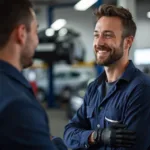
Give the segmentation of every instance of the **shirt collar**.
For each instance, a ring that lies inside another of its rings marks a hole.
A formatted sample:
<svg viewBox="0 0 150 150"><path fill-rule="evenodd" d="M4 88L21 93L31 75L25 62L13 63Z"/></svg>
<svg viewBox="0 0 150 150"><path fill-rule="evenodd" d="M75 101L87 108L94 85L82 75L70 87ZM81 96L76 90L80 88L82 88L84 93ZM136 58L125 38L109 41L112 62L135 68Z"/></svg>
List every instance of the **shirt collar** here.
<svg viewBox="0 0 150 150"><path fill-rule="evenodd" d="M20 70L18 70L10 64L2 60L0 60L0 72L4 72L6 74L10 76L14 79L18 81L22 84L28 88L31 88L31 85L29 83L22 74L23 73L18 71Z"/></svg>
<svg viewBox="0 0 150 150"><path fill-rule="evenodd" d="M118 81L121 80L123 80L129 82L132 78L134 74L134 73L136 70L136 68L133 63L132 60L129 60L129 63L126 68L125 71L121 76ZM97 83L102 83L103 80L104 82L106 78L106 74L104 70L99 77L97 79Z"/></svg>
<svg viewBox="0 0 150 150"><path fill-rule="evenodd" d="M131 60L129 60L129 63L126 68L124 73L122 75L119 80L124 80L128 82L131 80L133 76L135 71L136 71L136 68Z"/></svg>

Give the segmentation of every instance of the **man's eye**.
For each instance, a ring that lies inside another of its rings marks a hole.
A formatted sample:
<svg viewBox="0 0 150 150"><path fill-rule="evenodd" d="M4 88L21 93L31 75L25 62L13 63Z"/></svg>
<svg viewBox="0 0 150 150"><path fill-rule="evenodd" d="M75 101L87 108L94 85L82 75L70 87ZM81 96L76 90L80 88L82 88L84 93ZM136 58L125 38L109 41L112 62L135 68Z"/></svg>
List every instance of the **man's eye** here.
<svg viewBox="0 0 150 150"><path fill-rule="evenodd" d="M109 34L105 34L104 37L107 38L111 38L113 36Z"/></svg>
<svg viewBox="0 0 150 150"><path fill-rule="evenodd" d="M98 37L98 34L94 34L94 37Z"/></svg>

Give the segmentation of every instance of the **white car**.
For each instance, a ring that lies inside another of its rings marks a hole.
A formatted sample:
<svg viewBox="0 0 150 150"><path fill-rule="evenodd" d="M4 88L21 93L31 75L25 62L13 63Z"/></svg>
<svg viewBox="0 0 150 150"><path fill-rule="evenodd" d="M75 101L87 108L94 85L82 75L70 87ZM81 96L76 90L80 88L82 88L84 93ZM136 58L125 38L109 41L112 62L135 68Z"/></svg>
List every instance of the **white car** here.
<svg viewBox="0 0 150 150"><path fill-rule="evenodd" d="M70 91L75 89L82 83L88 81L91 77L92 75L91 70L83 70L75 68L70 68L60 67L62 68L55 67L58 69L54 69L53 86L54 84L54 95L57 96L62 97L66 99L70 96ZM40 89L45 89L46 92L49 88L48 75L46 78L46 76L37 80L37 84ZM93 73L94 75L94 70Z"/></svg>
<svg viewBox="0 0 150 150"><path fill-rule="evenodd" d="M54 84L55 94L58 95L63 94L63 91L66 89L71 89L69 90L76 89L77 86L83 82L88 81L90 77L89 74L89 73L90 72L81 70L73 69L69 69L63 70L64 69L60 70L54 73Z"/></svg>
<svg viewBox="0 0 150 150"><path fill-rule="evenodd" d="M88 69L82 68L73 68L69 66L63 65L58 66L58 65L54 67L54 75L53 79L54 91L54 95L66 99L71 95L69 95L72 90L76 89L76 87L77 87L84 82L88 81L91 78L96 74L94 69L92 68ZM46 97L49 91L49 85L48 70L38 69L36 69L36 81L39 91L38 95L37 96L40 101L44 100ZM29 71L28 72L29 74Z"/></svg>

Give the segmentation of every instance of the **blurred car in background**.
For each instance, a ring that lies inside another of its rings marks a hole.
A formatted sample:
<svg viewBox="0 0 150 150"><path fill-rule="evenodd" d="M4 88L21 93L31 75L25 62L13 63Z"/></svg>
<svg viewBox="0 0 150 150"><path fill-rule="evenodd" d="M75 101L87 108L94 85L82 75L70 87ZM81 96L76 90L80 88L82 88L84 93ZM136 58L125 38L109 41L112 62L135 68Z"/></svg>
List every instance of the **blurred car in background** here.
<svg viewBox="0 0 150 150"><path fill-rule="evenodd" d="M80 34L73 30L74 29L64 28L59 29L61 30L55 31L54 29L50 28L48 28L41 30L38 34L39 40L39 44L36 50L36 53L41 52L53 52L55 55L55 60L53 61L57 62L62 61L62 60L69 64L73 64L73 63L81 61L83 62L85 58L85 48L82 41L80 37ZM37 56L36 54L35 56Z"/></svg>
<svg viewBox="0 0 150 150"><path fill-rule="evenodd" d="M44 69L35 68L37 69L29 68L28 69L24 69L22 73L23 73L24 76L29 82L35 95L40 102L43 102L45 99L46 101L47 95L48 90L47 87L44 86L42 87L39 86L37 81L40 79L41 79L45 78L45 74L47 74L47 71L46 73Z"/></svg>
<svg viewBox="0 0 150 150"><path fill-rule="evenodd" d="M57 70L55 72L54 78L55 76L54 83L55 95L60 96L62 97L59 97L63 100L68 100L69 96L70 98L71 91L75 90L75 89L83 83L88 81L91 77L91 70L87 70L76 68L68 67L70 68L64 68L66 67L58 68L57 66Z"/></svg>
<svg viewBox="0 0 150 150"><path fill-rule="evenodd" d="M68 101L69 97L70 99L71 92L77 89L81 84L86 82L95 75L95 70L93 69L85 69L73 68L64 64L65 65L58 65L54 66L54 71L53 75L54 75L53 79L54 91L54 96L59 99L59 101L63 102ZM38 68L34 70L35 75L36 79L35 80L38 88L37 93L36 95L38 100L42 102L42 101L46 100L48 95L49 89L49 83L52 81L49 81L48 74L48 69ZM33 70L34 69L26 69L24 73L24 74L28 80L30 80L29 77L33 74Z"/></svg>
<svg viewBox="0 0 150 150"><path fill-rule="evenodd" d="M70 119L72 118L81 106L83 104L83 100L88 86L95 78L91 78L89 81L85 82L84 82L77 87L76 90L72 91L67 107L66 112L67 118Z"/></svg>
<svg viewBox="0 0 150 150"><path fill-rule="evenodd" d="M54 71L53 83L54 87L54 94L59 100L59 101L63 102L68 101L69 98L72 91L76 89L81 84L88 81L91 77L91 75L90 71L84 70L73 69L69 67L70 68L65 67L59 68L59 67L55 70ZM45 91L45 93L48 93L49 86L48 77L46 73L44 76L43 72L41 76L37 81L37 85L40 90L41 91Z"/></svg>

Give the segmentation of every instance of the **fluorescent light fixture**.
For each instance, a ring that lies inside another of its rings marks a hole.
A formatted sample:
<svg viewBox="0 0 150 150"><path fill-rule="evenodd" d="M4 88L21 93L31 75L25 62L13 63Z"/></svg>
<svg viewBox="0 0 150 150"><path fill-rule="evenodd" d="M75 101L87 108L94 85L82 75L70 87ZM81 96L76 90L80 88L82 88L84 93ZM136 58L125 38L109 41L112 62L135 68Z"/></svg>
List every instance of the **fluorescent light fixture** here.
<svg viewBox="0 0 150 150"><path fill-rule="evenodd" d="M88 9L90 7L99 0L81 0L73 7L77 10L80 11L84 11Z"/></svg>
<svg viewBox="0 0 150 150"><path fill-rule="evenodd" d="M50 28L49 28L45 31L45 35L49 37L53 36L55 33L54 29Z"/></svg>
<svg viewBox="0 0 150 150"><path fill-rule="evenodd" d="M54 30L58 30L65 26L67 22L66 21L65 19L59 19L55 21L51 26Z"/></svg>
<svg viewBox="0 0 150 150"><path fill-rule="evenodd" d="M148 12L147 13L147 17L150 18L150 11Z"/></svg>
<svg viewBox="0 0 150 150"><path fill-rule="evenodd" d="M150 54L150 49L137 49L134 53L135 63L136 65L145 64L150 64L150 56L149 58Z"/></svg>

